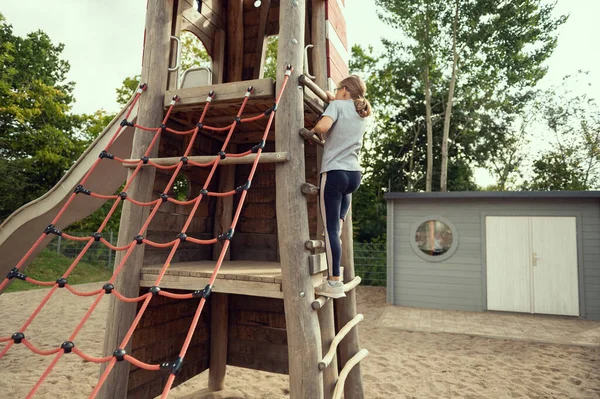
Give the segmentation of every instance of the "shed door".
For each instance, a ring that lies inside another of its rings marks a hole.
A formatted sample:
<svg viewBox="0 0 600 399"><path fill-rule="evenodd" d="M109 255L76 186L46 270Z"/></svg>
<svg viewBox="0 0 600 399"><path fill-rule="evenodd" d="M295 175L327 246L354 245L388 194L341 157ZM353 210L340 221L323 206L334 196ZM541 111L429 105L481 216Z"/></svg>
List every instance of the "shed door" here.
<svg viewBox="0 0 600 399"><path fill-rule="evenodd" d="M488 310L494 310L569 315L579 315L576 231L576 219L572 217L486 217L487 294Z"/></svg>
<svg viewBox="0 0 600 399"><path fill-rule="evenodd" d="M487 217L486 221L487 285L487 306L489 310L531 312L531 280L529 262L530 251L529 246L529 217Z"/></svg>
<svg viewBox="0 0 600 399"><path fill-rule="evenodd" d="M537 217L532 219L532 247L533 281L534 292L533 299L533 307L535 313L569 315L575 316L579 315L579 303L577 262L576 223L575 217Z"/></svg>

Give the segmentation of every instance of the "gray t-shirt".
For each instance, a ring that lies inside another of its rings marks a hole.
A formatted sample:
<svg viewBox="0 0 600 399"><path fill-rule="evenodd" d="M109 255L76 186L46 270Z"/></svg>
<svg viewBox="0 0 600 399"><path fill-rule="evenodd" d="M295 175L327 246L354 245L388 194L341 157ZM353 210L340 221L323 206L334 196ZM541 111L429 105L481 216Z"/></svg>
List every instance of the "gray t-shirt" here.
<svg viewBox="0 0 600 399"><path fill-rule="evenodd" d="M362 146L363 135L367 126L367 118L360 117L356 111L353 100L334 100L328 106L322 116L326 116L331 117L334 123L325 136L325 141L321 167L321 173L334 170L360 171L359 153Z"/></svg>

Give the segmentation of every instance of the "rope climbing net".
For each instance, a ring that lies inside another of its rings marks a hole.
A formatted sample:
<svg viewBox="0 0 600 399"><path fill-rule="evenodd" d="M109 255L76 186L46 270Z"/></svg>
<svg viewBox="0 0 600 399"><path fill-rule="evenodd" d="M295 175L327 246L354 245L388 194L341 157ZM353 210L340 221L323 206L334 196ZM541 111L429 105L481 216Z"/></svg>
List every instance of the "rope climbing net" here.
<svg viewBox="0 0 600 399"><path fill-rule="evenodd" d="M160 398L167 397L189 347L206 301L209 296L222 264L232 238L269 132L282 95L293 68L288 66L273 106L264 112L253 117L240 118L254 89L249 87L233 122L225 127L215 127L202 124L216 93L211 91L195 128L187 131L178 131L165 126L179 98L173 98L160 126L156 128L145 127L129 121L133 109L146 88L145 84L140 85L123 120L117 130L61 209L30 249L0 284L0 293L12 279L19 279L35 285L51 287L40 303L19 329L9 337L0 337L0 343L6 343L0 354L0 361L14 344L22 344L38 355L55 357L26 396L31 399L64 354L74 353L86 361L100 364L106 362L106 367L89 397L95 398L116 363L126 361L137 367L151 371L161 371L170 373ZM125 349L151 301L156 295L179 300L200 299L179 354L175 361L158 364L146 363L128 354ZM112 295L122 302L131 303L142 302L136 316L119 346L110 356L96 357L86 354L75 345L75 339L105 294ZM35 318L57 290L65 288L76 296L96 296L95 300L71 334L60 346L49 350L41 350L25 337L25 332ZM184 242L205 245L213 244L222 240L223 244L208 284L202 289L192 293L180 294L161 290L160 284L179 246ZM86 242L85 246L60 278L55 281L39 281L27 276L20 270L48 234L60 236L65 239ZM136 297L127 297L115 289L115 282L137 245L142 244L170 250L168 255L153 285L146 294ZM100 242L112 250L125 252L120 261L116 264L111 279L98 289L90 292L79 292L68 283L69 276L94 242ZM190 237L186 233L203 199L209 197L222 197L240 194L238 204L229 230L215 238L206 240ZM115 200L97 231L89 237L76 237L59 230L55 227L76 196L81 194L105 200ZM126 246L115 246L102 237L102 231L122 201L128 201L135 205L151 208L150 214L137 234ZM161 205L167 202L193 206L183 227L175 239L165 243L155 242L143 237ZM246 183L228 192L210 192L208 188L220 161L228 157L243 157L252 153L256 154ZM106 195L93 192L84 187L91 175L105 159L135 166L119 195ZM127 195L127 191L145 164L164 170L174 170L169 181L158 198L149 202L139 201ZM154 136L143 156L138 160L124 160L110 153L111 147L124 127L133 127ZM181 169L186 165L211 169L198 196L186 201L180 201L168 195ZM191 137L183 155L178 162L172 165L160 165L152 161L149 157L160 136L168 133L179 135L187 135ZM226 149L237 126L242 123L255 121L266 116L268 120L261 140L248 151L241 153L227 153ZM215 132L228 132L219 152L209 163L199 163L188 159L200 130Z"/></svg>

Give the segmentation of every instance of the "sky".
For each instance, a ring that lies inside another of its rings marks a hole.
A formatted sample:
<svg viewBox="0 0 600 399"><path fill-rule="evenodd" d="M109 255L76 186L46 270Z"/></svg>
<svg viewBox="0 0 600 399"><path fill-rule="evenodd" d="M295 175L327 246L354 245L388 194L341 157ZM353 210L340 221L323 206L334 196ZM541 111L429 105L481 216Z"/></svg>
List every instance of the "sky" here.
<svg viewBox="0 0 600 399"><path fill-rule="evenodd" d="M101 108L111 112L120 110L116 102L116 88L120 87L124 78L141 73L141 66L146 0L63 0L51 2L47 0L30 0L24 1L0 0L0 11L12 26L14 34L21 36L40 29L47 33L53 42L65 44L63 56L72 66L67 78L76 83L74 94L76 101L72 112L79 113L92 113ZM579 70L589 71L588 78L593 87L586 92L600 100L600 52L589 46L600 36L600 24L596 21L600 11L600 0L558 0L555 15L570 14L569 20L560 28L558 45L550 59L546 62L549 72L540 84L540 88L548 88L560 82L565 75L575 73ZM382 50L381 37L393 39L400 37L399 32L383 24L378 18L374 0L347 0L345 13L348 29L348 45L359 44L363 46L373 45L376 52ZM491 184L490 177L481 169L476 175L478 184ZM542 147L543 143L538 143L533 149Z"/></svg>

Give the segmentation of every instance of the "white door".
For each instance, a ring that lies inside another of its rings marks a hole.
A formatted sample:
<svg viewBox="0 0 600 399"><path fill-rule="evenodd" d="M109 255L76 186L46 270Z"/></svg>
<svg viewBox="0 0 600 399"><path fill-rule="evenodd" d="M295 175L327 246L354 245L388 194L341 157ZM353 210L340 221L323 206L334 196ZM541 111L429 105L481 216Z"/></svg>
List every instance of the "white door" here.
<svg viewBox="0 0 600 399"><path fill-rule="evenodd" d="M533 307L535 313L579 316L579 303L576 231L576 219L572 217L534 217L531 224L532 232L533 295Z"/></svg>
<svg viewBox="0 0 600 399"><path fill-rule="evenodd" d="M524 312L564 315L579 315L576 229L576 217L486 217L487 302L489 310Z"/></svg>
<svg viewBox="0 0 600 399"><path fill-rule="evenodd" d="M529 231L529 217L487 217L486 221L487 285L487 306L489 310L531 312L531 289Z"/></svg>

